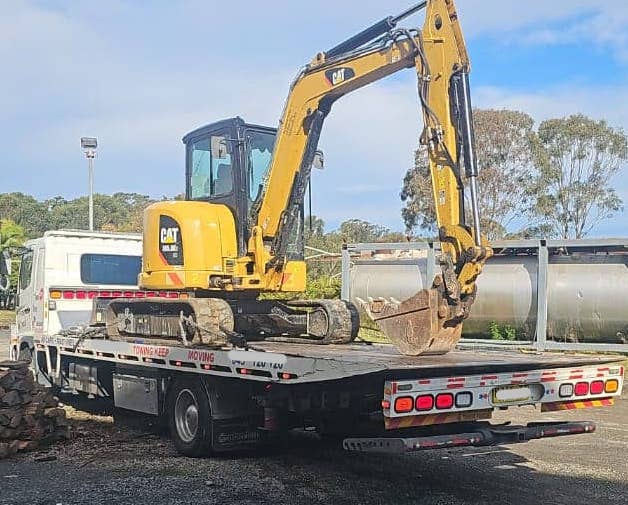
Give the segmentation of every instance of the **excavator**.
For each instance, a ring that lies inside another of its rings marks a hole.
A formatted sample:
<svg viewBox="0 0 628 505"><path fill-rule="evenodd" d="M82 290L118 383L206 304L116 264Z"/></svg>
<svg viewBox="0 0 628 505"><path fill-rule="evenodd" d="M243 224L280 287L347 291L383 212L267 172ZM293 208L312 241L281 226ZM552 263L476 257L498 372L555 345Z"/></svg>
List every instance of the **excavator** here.
<svg viewBox="0 0 628 505"><path fill-rule="evenodd" d="M337 99L406 68L416 70L419 104L424 124L419 141L427 147L441 252L440 271L430 288L421 290L406 301L371 300L363 307L403 355L443 354L455 347L475 296L475 282L492 250L480 233L476 161L469 83L470 63L453 0L429 0L418 3L397 16L389 16L325 52L318 53L292 83L277 129L248 123L239 117L219 121L193 131L183 138L186 150L186 200L158 202L148 207L144 216L143 265L138 284L146 290L172 290L186 293L186 298L115 299L107 307L107 325L112 338L137 338L181 339L186 345L222 346L255 339L340 345L355 340L359 327L359 310L344 300L284 300L272 293L303 293L306 283L303 237L304 198L312 169L323 162L317 146L324 122ZM399 28L401 20L425 8L423 29ZM469 212L465 212L465 182L468 186Z"/></svg>

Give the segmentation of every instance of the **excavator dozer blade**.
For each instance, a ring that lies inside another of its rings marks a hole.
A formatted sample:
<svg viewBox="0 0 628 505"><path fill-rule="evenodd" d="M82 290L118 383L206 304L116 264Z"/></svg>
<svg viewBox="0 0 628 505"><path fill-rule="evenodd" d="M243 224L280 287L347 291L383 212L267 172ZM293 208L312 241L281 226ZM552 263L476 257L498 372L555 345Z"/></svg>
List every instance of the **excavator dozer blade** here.
<svg viewBox="0 0 628 505"><path fill-rule="evenodd" d="M461 336L462 330L462 317L448 318L449 308L436 288L421 290L410 298L400 302L395 300L375 299L362 303L364 309L401 353L409 355L445 354L455 347Z"/></svg>

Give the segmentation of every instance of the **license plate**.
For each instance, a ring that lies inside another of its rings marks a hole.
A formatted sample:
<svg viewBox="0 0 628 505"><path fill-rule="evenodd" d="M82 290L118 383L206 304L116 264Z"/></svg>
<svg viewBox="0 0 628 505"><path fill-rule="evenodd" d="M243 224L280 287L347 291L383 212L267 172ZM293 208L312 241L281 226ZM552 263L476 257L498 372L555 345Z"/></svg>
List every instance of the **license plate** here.
<svg viewBox="0 0 628 505"><path fill-rule="evenodd" d="M504 386L493 389L492 396L493 404L514 404L529 401L532 397L532 392L529 386Z"/></svg>

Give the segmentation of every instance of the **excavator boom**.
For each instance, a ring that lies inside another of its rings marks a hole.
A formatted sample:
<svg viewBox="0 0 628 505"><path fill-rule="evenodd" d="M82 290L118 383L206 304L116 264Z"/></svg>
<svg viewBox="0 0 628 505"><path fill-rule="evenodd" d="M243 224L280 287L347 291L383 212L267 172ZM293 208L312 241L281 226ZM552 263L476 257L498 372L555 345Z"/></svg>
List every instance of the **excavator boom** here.
<svg viewBox="0 0 628 505"><path fill-rule="evenodd" d="M285 251L286 238L298 215L323 122L335 101L346 94L405 68L416 68L419 100L425 123L420 141L427 146L439 237L442 243L441 274L435 280L434 286L403 302L376 300L365 303L363 307L404 354L441 353L451 350L460 338L463 320L467 317L475 294L475 280L490 252L480 235L476 180L478 172L475 152L468 76L470 65L453 0L433 0L419 3L397 17L388 17L315 58L300 74L292 85L281 121L264 195L256 217L256 228L253 235L262 239L252 245L270 252L267 260L270 265L281 264ZM427 8L423 30L396 29L398 21L422 8ZM472 224L466 225L465 196L461 165L469 182Z"/></svg>

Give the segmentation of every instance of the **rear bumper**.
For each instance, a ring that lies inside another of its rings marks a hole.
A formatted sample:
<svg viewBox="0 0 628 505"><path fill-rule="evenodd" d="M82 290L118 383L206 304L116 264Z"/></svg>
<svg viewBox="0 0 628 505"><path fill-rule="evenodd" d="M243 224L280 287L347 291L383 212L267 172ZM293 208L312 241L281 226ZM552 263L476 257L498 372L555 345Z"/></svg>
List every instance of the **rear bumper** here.
<svg viewBox="0 0 628 505"><path fill-rule="evenodd" d="M432 449L438 449L469 446L485 446L520 443L535 439L589 433L593 433L596 428L595 423L590 421L583 421L579 422L531 423L525 426L483 426L472 432L409 438L400 437L396 438L348 438L343 441L344 450L360 452L395 453L411 452Z"/></svg>

